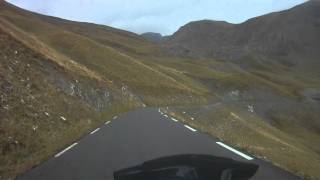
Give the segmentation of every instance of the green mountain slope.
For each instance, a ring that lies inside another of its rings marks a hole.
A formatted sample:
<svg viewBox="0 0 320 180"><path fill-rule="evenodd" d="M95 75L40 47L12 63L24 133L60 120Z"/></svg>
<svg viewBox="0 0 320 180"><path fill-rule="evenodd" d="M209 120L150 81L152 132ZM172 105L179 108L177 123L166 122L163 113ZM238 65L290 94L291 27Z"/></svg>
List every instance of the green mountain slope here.
<svg viewBox="0 0 320 180"><path fill-rule="evenodd" d="M136 94L140 94L142 99L144 98L143 93L146 92L155 93L160 96L167 96L170 92L189 95L190 94L200 95L206 91L196 91L191 87L178 81L166 74L166 72L159 71L141 62L141 57L145 58L148 54L157 55L157 50L154 45L144 40L135 34L103 26L85 23L77 23L30 13L7 4L5 4L2 9L0 17L4 29L23 42L37 51L41 51L52 59L66 66L71 61L78 67L72 67L74 71L85 71L91 75L117 84L117 86L129 86ZM159 86L162 90L158 91Z"/></svg>

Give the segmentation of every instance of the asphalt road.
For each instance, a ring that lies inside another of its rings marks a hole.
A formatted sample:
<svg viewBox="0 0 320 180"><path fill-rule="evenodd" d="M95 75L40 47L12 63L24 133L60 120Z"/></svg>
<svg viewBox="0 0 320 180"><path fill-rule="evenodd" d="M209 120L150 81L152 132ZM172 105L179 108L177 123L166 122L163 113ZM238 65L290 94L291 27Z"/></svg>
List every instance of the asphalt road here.
<svg viewBox="0 0 320 180"><path fill-rule="evenodd" d="M255 163L260 166L258 172L252 179L255 180L294 180L301 179L266 162L258 159L250 155L253 159L249 160L225 148L217 143L219 140L188 128L179 122L175 122L169 117L165 117L158 112L158 109L145 108L136 111L130 112L119 117L109 123L108 122L98 129L89 134L79 141L64 150L45 162L19 177L18 180L112 180L114 171L136 165L148 160L171 155L184 154L205 154L226 157L241 161Z"/></svg>

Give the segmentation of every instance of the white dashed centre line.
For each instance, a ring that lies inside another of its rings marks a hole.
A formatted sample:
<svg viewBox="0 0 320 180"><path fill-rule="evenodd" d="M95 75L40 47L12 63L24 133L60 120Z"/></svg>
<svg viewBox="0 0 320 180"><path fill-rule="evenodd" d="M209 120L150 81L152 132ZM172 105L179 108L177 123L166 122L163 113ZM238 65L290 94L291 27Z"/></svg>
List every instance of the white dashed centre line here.
<svg viewBox="0 0 320 180"><path fill-rule="evenodd" d="M197 130L187 125L184 125L185 127L194 132L198 131Z"/></svg>
<svg viewBox="0 0 320 180"><path fill-rule="evenodd" d="M170 119L176 122L178 122L178 120L174 118L172 118Z"/></svg>
<svg viewBox="0 0 320 180"><path fill-rule="evenodd" d="M216 142L216 143L225 148L235 153L248 160L253 160L253 158L239 151L238 151L233 148L229 146L224 144L225 143L220 142Z"/></svg>
<svg viewBox="0 0 320 180"><path fill-rule="evenodd" d="M93 134L99 130L101 128L98 128L96 129L89 134Z"/></svg>
<svg viewBox="0 0 320 180"><path fill-rule="evenodd" d="M54 157L58 157L64 153L69 150L73 147L77 145L77 143L75 143L71 145L65 149L54 156Z"/></svg>

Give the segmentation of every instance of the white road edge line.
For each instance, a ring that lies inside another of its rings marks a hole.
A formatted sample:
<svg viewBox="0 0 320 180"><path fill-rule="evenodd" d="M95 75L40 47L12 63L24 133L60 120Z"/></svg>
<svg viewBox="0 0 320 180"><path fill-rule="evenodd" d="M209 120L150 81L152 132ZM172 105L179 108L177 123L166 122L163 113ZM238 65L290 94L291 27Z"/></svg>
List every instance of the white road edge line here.
<svg viewBox="0 0 320 180"><path fill-rule="evenodd" d="M235 153L248 160L253 160L253 158L239 151L238 151L233 148L229 146L224 144L225 143L220 142L216 142L216 143L225 148Z"/></svg>
<svg viewBox="0 0 320 180"><path fill-rule="evenodd" d="M96 129L90 133L91 135L98 131L100 128L98 128Z"/></svg>
<svg viewBox="0 0 320 180"><path fill-rule="evenodd" d="M79 143L75 143L71 145L62 151L56 154L54 157L58 157L64 153L69 150L73 147L77 145Z"/></svg>
<svg viewBox="0 0 320 180"><path fill-rule="evenodd" d="M104 123L106 124L104 125L108 125L111 121L108 121Z"/></svg>
<svg viewBox="0 0 320 180"><path fill-rule="evenodd" d="M164 114L163 116L167 118L168 118L168 115Z"/></svg>
<svg viewBox="0 0 320 180"><path fill-rule="evenodd" d="M198 131L197 130L187 125L184 125L185 127L194 132Z"/></svg>
<svg viewBox="0 0 320 180"><path fill-rule="evenodd" d="M170 119L176 122L178 122L178 120L174 118L172 118Z"/></svg>
<svg viewBox="0 0 320 180"><path fill-rule="evenodd" d="M116 119L117 117L118 116L114 116L113 119Z"/></svg>

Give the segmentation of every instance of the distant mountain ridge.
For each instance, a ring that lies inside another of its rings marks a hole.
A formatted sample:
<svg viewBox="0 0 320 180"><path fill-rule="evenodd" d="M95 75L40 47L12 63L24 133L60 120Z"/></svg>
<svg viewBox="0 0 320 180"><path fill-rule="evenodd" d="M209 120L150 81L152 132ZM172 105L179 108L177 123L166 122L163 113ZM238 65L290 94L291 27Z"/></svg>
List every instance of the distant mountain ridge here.
<svg viewBox="0 0 320 180"><path fill-rule="evenodd" d="M145 32L147 33L142 33L141 36L148 40L153 42L158 43L162 42L164 39L164 37L159 33L149 32Z"/></svg>
<svg viewBox="0 0 320 180"><path fill-rule="evenodd" d="M178 56L182 56L198 58L200 57L238 59L249 54L258 54L270 57L289 57L294 64L297 59L306 57L311 58L319 57L320 53L320 1L312 0L288 10L272 13L251 19L241 24L232 24L224 22L205 20L201 21L191 22L183 26L165 41L163 45L171 54Z"/></svg>

